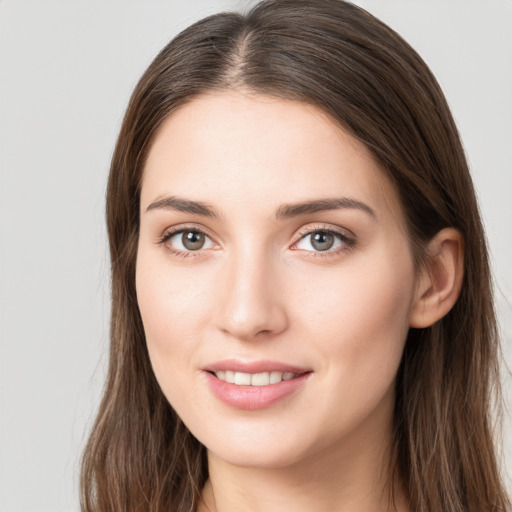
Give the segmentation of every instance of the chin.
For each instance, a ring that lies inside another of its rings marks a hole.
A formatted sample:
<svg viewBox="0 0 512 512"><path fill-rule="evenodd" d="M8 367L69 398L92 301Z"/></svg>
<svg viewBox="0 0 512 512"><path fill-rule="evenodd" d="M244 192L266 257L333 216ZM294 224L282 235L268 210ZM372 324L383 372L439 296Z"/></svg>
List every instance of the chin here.
<svg viewBox="0 0 512 512"><path fill-rule="evenodd" d="M276 425L253 425L238 425L238 428L234 427L215 430L210 430L210 435L203 431L203 438L198 437L208 450L209 455L221 460L226 463L238 467L264 469L279 469L296 465L325 449L325 438L320 442L302 429L292 429L292 425L287 425L280 429L276 429ZM219 437L218 432L224 432L223 436Z"/></svg>
<svg viewBox="0 0 512 512"><path fill-rule="evenodd" d="M287 450L272 448L263 448L259 445L252 447L239 447L235 445L226 450L209 451L209 455L217 458L230 465L243 468L262 469L279 469L292 466L299 462L302 457L294 450Z"/></svg>

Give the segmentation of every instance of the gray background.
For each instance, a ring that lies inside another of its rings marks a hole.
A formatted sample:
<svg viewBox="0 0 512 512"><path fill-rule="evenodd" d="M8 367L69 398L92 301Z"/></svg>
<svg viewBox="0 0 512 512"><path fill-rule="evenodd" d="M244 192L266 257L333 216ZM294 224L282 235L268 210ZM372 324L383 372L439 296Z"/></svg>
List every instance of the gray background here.
<svg viewBox="0 0 512 512"><path fill-rule="evenodd" d="M125 106L136 81L159 49L179 30L199 18L225 8L249 5L247 1L67 0L0 0L0 477L0 512L67 512L78 510L77 487L78 459L96 407L104 377L108 339L108 261L103 216L105 186L109 161ZM420 52L441 82L460 128L475 179L488 232L498 289L496 297L502 328L505 358L512 367L512 2L508 0L362 0L357 2L395 28ZM508 413L505 426L505 457L509 475L512 471L512 421ZM512 396L512 380L509 374L505 379L508 404Z"/></svg>

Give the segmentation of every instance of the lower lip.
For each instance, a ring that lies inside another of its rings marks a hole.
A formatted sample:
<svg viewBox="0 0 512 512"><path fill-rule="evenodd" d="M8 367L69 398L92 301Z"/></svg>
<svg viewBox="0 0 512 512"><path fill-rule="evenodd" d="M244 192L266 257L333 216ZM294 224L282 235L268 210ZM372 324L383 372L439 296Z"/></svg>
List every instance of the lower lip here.
<svg viewBox="0 0 512 512"><path fill-rule="evenodd" d="M311 373L305 373L295 378L278 383L265 386L241 386L226 382L218 378L209 372L205 372L209 387L215 396L224 403L233 408L249 410L257 410L269 407L300 390L306 382Z"/></svg>

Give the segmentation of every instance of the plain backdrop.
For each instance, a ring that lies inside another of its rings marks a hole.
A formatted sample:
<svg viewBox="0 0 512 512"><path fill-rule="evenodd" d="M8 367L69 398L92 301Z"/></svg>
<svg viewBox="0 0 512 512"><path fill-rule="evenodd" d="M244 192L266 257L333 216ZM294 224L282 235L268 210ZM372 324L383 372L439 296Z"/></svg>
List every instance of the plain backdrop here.
<svg viewBox="0 0 512 512"><path fill-rule="evenodd" d="M126 103L138 78L160 48L178 31L203 16L232 7L246 8L248 1L74 0L0 0L0 467L0 512L69 512L79 510L77 481L79 456L98 401L104 378L108 340L109 265L104 224L104 192L109 162ZM467 151L487 228L497 285L496 299L502 327L504 358L512 367L512 2L508 0L362 0L357 2L397 30L419 51L439 79L452 108ZM509 475L512 471L512 425L509 414L506 418L504 453ZM508 404L512 396L511 374L504 377Z"/></svg>

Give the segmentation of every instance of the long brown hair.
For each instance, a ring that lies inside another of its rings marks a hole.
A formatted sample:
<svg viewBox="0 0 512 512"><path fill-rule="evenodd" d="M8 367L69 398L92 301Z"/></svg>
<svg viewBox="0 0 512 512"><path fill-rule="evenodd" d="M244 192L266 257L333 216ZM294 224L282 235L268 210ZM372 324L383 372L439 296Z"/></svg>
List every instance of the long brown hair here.
<svg viewBox="0 0 512 512"><path fill-rule="evenodd" d="M491 404L499 405L498 344L486 243L471 179L459 136L443 94L425 63L399 35L362 9L341 0L270 0L258 4L246 14L224 13L201 20L178 35L157 56L139 82L130 100L113 157L107 192L107 217L112 269L111 343L108 377L99 411L84 454L81 481L83 512L133 512L194 511L207 476L205 449L190 433L162 394L150 366L135 290L135 265L139 225L140 183L146 157L157 128L175 110L204 91L239 88L316 105L367 146L395 184L401 198L414 255L420 265L428 241L441 229L450 225L461 232L465 241L465 275L460 298L450 312L430 328L410 330L396 381L396 402L394 414L395 473L406 489L412 509L418 512L503 512L510 506L500 477L495 452Z"/></svg>

